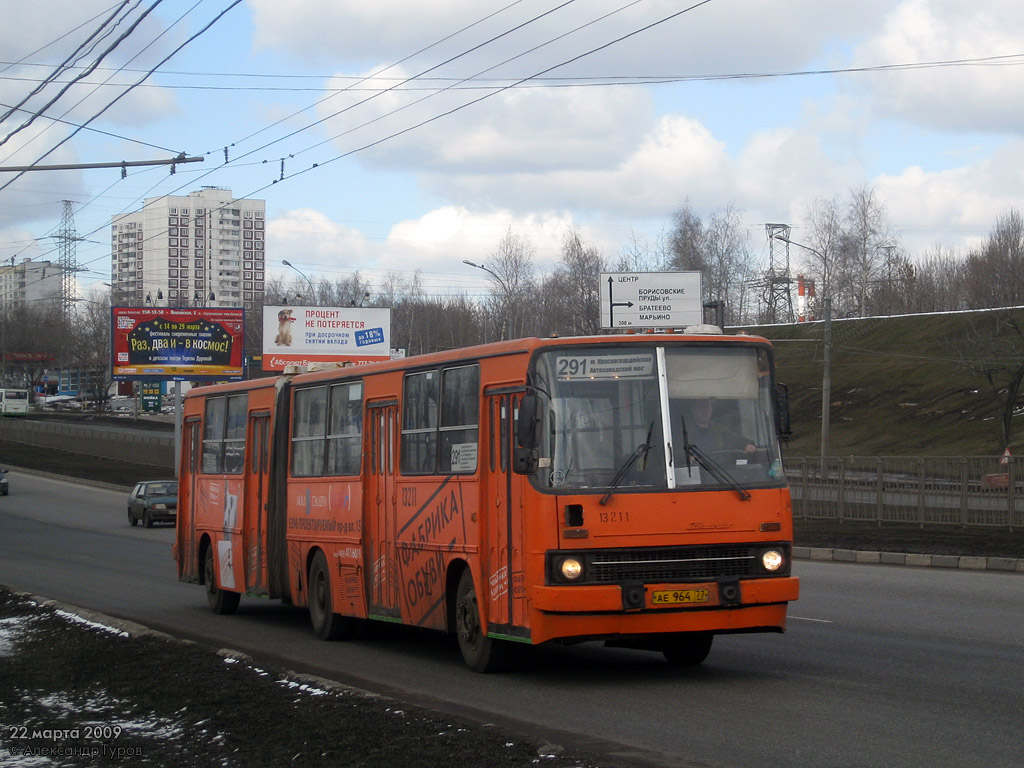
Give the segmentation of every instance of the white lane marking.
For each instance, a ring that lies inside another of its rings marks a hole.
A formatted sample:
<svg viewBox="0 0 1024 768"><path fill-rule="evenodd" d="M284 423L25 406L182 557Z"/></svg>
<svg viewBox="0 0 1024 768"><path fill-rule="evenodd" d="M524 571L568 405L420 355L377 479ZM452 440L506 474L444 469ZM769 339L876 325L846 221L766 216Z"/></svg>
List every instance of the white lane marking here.
<svg viewBox="0 0 1024 768"><path fill-rule="evenodd" d="M813 622L822 623L834 623L834 621L822 619L789 615L788 618L793 619Z"/></svg>

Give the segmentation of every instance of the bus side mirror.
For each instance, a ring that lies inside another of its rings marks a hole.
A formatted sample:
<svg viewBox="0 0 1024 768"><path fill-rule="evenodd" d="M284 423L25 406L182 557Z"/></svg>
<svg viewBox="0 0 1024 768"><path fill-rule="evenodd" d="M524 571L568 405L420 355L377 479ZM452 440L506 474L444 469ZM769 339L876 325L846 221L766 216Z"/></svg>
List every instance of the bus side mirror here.
<svg viewBox="0 0 1024 768"><path fill-rule="evenodd" d="M784 384L776 383L774 392L775 396L775 410L776 426L777 432L781 440L786 441L791 437L792 433L790 421L790 415L788 395L788 387Z"/></svg>
<svg viewBox="0 0 1024 768"><path fill-rule="evenodd" d="M520 400L516 430L516 446L513 451L512 470L517 474L531 474L536 471L537 463L537 453L536 449L538 442L537 433L538 415L538 400L536 394L528 393Z"/></svg>
<svg viewBox="0 0 1024 768"><path fill-rule="evenodd" d="M536 394L525 394L520 402L519 407L516 435L517 445L521 447L531 449L536 448L538 441L536 431L538 420L537 414L538 406L538 400Z"/></svg>

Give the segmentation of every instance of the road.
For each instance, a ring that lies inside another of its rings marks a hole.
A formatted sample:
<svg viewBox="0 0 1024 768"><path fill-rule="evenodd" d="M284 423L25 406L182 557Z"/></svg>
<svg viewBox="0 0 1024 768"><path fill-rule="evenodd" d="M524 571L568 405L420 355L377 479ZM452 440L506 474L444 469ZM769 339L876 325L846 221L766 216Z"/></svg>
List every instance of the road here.
<svg viewBox="0 0 1024 768"><path fill-rule="evenodd" d="M664 664L659 655L587 645L539 650L530 666L515 674L483 676L467 671L450 639L383 624L352 643L323 643L313 638L304 612L267 601L243 599L238 615L223 618L208 611L201 588L176 582L170 552L174 529L128 527L124 494L12 472L10 496L0 498L0 583L141 623L181 636L252 653L260 662L316 673L453 713L507 725L571 746L677 765L763 768L767 765L849 768L853 766L1004 767L1019 765L1024 734L1024 575L799 561L803 597L792 608L788 634L720 637L703 667L679 671Z"/></svg>

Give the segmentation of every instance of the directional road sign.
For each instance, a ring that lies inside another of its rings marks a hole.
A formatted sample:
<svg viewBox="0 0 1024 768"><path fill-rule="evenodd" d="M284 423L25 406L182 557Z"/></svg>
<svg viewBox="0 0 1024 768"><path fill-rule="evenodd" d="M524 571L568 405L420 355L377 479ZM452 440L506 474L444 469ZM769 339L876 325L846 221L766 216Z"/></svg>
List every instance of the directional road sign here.
<svg viewBox="0 0 1024 768"><path fill-rule="evenodd" d="M678 272L602 273L600 277L601 311L601 326L606 329L639 328L679 328L703 323L703 310L701 276L699 271Z"/></svg>

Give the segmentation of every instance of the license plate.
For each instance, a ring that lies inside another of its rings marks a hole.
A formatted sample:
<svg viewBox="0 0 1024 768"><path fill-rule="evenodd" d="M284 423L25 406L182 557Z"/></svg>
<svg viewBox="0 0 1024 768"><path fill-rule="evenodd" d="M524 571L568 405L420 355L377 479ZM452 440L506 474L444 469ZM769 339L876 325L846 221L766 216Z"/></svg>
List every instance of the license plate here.
<svg viewBox="0 0 1024 768"><path fill-rule="evenodd" d="M710 591L707 589L684 589L680 590L658 590L651 593L651 601L653 605L686 604L702 603L710 601Z"/></svg>

